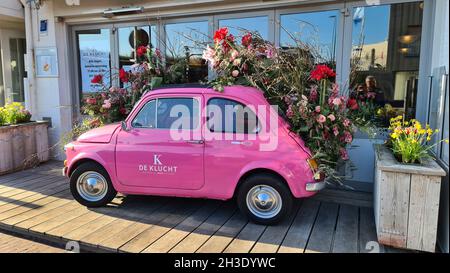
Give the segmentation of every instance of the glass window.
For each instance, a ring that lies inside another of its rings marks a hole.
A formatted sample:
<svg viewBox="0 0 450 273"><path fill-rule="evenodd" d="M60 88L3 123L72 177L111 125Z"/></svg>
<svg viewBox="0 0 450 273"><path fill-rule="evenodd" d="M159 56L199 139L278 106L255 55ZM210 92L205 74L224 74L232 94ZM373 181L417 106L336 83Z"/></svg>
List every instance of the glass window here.
<svg viewBox="0 0 450 273"><path fill-rule="evenodd" d="M3 76L3 69L2 54L0 54L0 107L4 105L5 100ZM1 48L1 41L0 43L0 50Z"/></svg>
<svg viewBox="0 0 450 273"><path fill-rule="evenodd" d="M156 49L157 45L156 34L156 26L144 26L140 27L124 27L118 29L119 53L119 68L123 68L127 71L131 70L131 66L137 62L136 57L134 53L139 46L149 46L153 49Z"/></svg>
<svg viewBox="0 0 450 273"><path fill-rule="evenodd" d="M408 118L414 118L418 84L423 7L422 2L396 4L354 8L353 15L352 52L350 80L351 95L355 98L364 98L368 96L372 98L375 106L379 109L377 118L383 126L387 127L390 117L403 114Z"/></svg>
<svg viewBox="0 0 450 273"><path fill-rule="evenodd" d="M220 98L213 98L208 101L207 109L208 117L208 128L211 132L234 133L255 134L259 131L257 115L252 110L240 103L232 100Z"/></svg>
<svg viewBox="0 0 450 273"><path fill-rule="evenodd" d="M132 127L139 128L156 128L156 100L152 100L148 102L147 102L137 115L132 122Z"/></svg>
<svg viewBox="0 0 450 273"><path fill-rule="evenodd" d="M132 122L132 126L138 128L147 128L170 129L191 129L198 128L199 120L199 104L197 100L190 98L160 98L162 99L153 100L147 103L138 114ZM186 125L189 127L173 127L175 121L182 126Z"/></svg>
<svg viewBox="0 0 450 273"><path fill-rule="evenodd" d="M201 21L199 22L193 22L166 24L165 26L166 38L166 63L171 66L171 70L167 74L167 80L171 83L196 83L206 81L208 74L208 69L206 61L202 59L202 54L205 47L208 42L208 21Z"/></svg>
<svg viewBox="0 0 450 273"><path fill-rule="evenodd" d="M100 90L101 86L97 84L92 84L91 81L94 76L99 74L103 75L103 84L109 87L111 84L111 60L110 37L110 29L95 29L93 30L86 30L76 31L76 36L78 49L79 67L80 78L79 80L80 92L83 93L97 92Z"/></svg>
<svg viewBox="0 0 450 273"><path fill-rule="evenodd" d="M296 46L298 41L306 44L311 47L321 56L326 60L318 60L321 62L331 62L335 61L336 51L336 46L337 26L340 12L337 10L332 10L330 11L325 11L305 13L287 14L280 15L280 46L284 48L291 48Z"/></svg>
<svg viewBox="0 0 450 273"><path fill-rule="evenodd" d="M25 73L24 56L26 49L25 43L25 39L10 39L10 59L12 87L12 100L16 102L24 102L24 91L23 78L25 77Z"/></svg>
<svg viewBox="0 0 450 273"><path fill-rule="evenodd" d="M230 33L236 37L242 36L244 32L250 31L259 33L263 39L268 40L269 36L268 31L269 33L268 26L269 26L268 22L268 16L259 16L257 17L238 18L234 19L223 19L219 20L219 28L226 27L228 28ZM236 40L240 43L240 38Z"/></svg>

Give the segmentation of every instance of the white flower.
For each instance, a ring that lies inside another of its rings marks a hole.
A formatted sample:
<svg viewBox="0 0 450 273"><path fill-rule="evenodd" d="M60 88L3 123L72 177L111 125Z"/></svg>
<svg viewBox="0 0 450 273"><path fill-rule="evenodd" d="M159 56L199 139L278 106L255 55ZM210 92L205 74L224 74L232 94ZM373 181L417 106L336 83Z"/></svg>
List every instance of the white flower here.
<svg viewBox="0 0 450 273"><path fill-rule="evenodd" d="M206 60L210 65L212 67L214 66L216 62L215 58L215 54L216 54L215 50L207 45L207 48L203 52L202 58Z"/></svg>

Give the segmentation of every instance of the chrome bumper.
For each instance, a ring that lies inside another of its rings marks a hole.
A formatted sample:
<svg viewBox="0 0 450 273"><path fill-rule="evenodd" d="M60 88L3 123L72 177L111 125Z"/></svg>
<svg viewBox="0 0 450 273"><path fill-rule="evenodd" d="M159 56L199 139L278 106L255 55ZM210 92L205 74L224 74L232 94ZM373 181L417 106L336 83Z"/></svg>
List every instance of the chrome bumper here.
<svg viewBox="0 0 450 273"><path fill-rule="evenodd" d="M308 183L306 185L306 191L311 192L316 192L321 190L325 188L326 186L326 182L324 181L320 182L318 182Z"/></svg>
<svg viewBox="0 0 450 273"><path fill-rule="evenodd" d="M67 171L68 167L64 167L63 169L62 167L62 174L63 176L67 176Z"/></svg>

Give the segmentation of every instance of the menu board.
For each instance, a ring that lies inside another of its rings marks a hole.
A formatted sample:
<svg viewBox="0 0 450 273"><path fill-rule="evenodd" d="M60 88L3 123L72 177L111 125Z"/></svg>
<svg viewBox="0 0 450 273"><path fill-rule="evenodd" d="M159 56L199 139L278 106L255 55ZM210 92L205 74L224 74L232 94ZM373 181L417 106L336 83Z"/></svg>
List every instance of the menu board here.
<svg viewBox="0 0 450 273"><path fill-rule="evenodd" d="M82 84L81 89L83 93L97 92L101 90L102 86L103 85L90 83L93 77L99 74L103 76L103 81L104 85L109 86L110 80L110 53L105 51L100 51L96 49L85 49L80 51L80 63Z"/></svg>

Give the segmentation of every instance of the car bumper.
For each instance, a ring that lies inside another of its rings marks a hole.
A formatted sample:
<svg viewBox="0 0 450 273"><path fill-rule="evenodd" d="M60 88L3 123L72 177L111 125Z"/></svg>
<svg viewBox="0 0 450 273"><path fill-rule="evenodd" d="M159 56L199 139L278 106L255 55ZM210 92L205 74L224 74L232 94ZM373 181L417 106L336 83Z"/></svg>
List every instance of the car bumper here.
<svg viewBox="0 0 450 273"><path fill-rule="evenodd" d="M62 174L63 176L67 176L67 173L68 167L64 167L63 169L62 167Z"/></svg>
<svg viewBox="0 0 450 273"><path fill-rule="evenodd" d="M326 186L326 182L324 181L322 181L320 182L306 183L306 191L311 192L317 192L325 188Z"/></svg>

